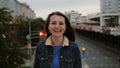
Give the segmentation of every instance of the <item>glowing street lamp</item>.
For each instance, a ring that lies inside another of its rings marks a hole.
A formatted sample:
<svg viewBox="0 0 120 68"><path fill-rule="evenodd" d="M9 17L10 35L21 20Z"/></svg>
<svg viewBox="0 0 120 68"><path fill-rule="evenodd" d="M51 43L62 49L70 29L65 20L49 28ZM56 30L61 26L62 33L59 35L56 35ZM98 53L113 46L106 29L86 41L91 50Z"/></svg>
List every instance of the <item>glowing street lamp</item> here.
<svg viewBox="0 0 120 68"><path fill-rule="evenodd" d="M84 46L82 49L83 54L85 54L86 48Z"/></svg>
<svg viewBox="0 0 120 68"><path fill-rule="evenodd" d="M39 36L44 37L46 37L47 36L46 32L39 32Z"/></svg>
<svg viewBox="0 0 120 68"><path fill-rule="evenodd" d="M39 35L42 36L45 34L43 32L39 32Z"/></svg>

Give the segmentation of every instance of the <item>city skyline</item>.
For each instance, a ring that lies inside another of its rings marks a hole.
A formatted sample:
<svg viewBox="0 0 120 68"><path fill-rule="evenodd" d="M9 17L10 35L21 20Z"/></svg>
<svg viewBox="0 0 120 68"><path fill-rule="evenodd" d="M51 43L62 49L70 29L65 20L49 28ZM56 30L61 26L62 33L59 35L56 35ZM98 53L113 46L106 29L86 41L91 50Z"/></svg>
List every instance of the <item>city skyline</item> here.
<svg viewBox="0 0 120 68"><path fill-rule="evenodd" d="M60 11L64 13L65 12L67 12L73 10L78 12L82 14L82 15L86 15L91 13L100 12L100 2L99 1L101 0L33 0L35 1L27 0L18 0L19 2L24 3L24 2L28 4L30 7L31 8L35 11L36 15L36 17L42 17L43 19L47 19L45 18L49 15L48 14L54 11Z"/></svg>

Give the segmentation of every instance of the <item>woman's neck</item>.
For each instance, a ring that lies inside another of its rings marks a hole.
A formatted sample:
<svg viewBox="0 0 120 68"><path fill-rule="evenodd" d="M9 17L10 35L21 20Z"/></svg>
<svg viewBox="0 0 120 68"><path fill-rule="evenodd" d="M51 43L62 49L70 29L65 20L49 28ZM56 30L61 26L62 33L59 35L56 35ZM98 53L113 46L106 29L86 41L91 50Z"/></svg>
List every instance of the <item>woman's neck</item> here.
<svg viewBox="0 0 120 68"><path fill-rule="evenodd" d="M52 36L51 39L53 45L62 45L63 43L64 37L63 36L59 37L56 37Z"/></svg>

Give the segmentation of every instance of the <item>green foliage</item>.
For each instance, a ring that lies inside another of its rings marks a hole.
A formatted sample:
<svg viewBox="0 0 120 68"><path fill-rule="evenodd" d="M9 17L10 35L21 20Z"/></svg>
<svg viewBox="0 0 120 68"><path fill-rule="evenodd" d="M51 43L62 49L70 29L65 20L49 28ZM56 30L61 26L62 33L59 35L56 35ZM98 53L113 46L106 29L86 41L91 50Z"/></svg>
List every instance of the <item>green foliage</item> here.
<svg viewBox="0 0 120 68"><path fill-rule="evenodd" d="M24 60L25 58L26 60L28 55L24 53L25 51L21 49L14 48L10 48L8 49L1 49L0 52L0 60L1 58L0 63L0 68L21 68L21 65L25 63Z"/></svg>
<svg viewBox="0 0 120 68"><path fill-rule="evenodd" d="M36 46L36 45L39 41L40 40L39 36L39 32L42 30L44 30L45 21L41 18L37 18L32 21L31 22L31 31L32 33L30 34L35 34L37 35L32 35L32 37L36 37L35 36L39 38L32 38L32 46Z"/></svg>
<svg viewBox="0 0 120 68"><path fill-rule="evenodd" d="M29 56L26 51L26 49L20 49L22 45L21 46L21 42L17 39L19 39L16 34L11 34L8 28L8 26L7 26L12 19L11 15L9 14L11 13L8 9L4 8L0 9L0 68L21 68L21 65L25 63L25 61L23 60L30 58L27 56ZM3 35L3 33L6 37L4 39ZM22 32L23 34L23 31Z"/></svg>
<svg viewBox="0 0 120 68"><path fill-rule="evenodd" d="M11 11L8 10L10 9L8 9L4 8L0 9L0 68L22 68L22 66L25 62L25 59L30 59L30 55L28 55L26 50L28 49L22 49L20 48L26 45L27 45L26 35L30 34L29 33L29 22L31 25L31 30L34 31L39 31L43 29L44 27L45 22L44 21L42 18L37 18L33 20L31 19L27 19L21 20L24 18L15 19L18 21L15 21L18 28L18 29L15 30L17 31L16 34L12 34L10 33L10 29L8 29L8 26L7 26L12 19L13 19L11 15L10 16ZM6 37L4 39L3 35L4 33ZM38 39L33 39L38 41L40 40ZM34 42L33 40L32 42Z"/></svg>
<svg viewBox="0 0 120 68"><path fill-rule="evenodd" d="M34 31L39 31L44 29L44 27L45 21L41 18L37 18L32 21L31 22L31 30Z"/></svg>
<svg viewBox="0 0 120 68"><path fill-rule="evenodd" d="M7 48L7 45L5 37L4 39L1 33L0 35L0 48Z"/></svg>
<svg viewBox="0 0 120 68"><path fill-rule="evenodd" d="M1 58L0 63L0 68L21 68L21 65L25 63L24 59L25 60L26 59L30 59L28 58L29 56L26 51L28 49L25 49L21 48L20 42L19 44L16 38L16 36L12 35L8 35L6 39L5 37L5 42L8 44L4 45L0 45L0 60ZM8 47L5 47L6 46Z"/></svg>
<svg viewBox="0 0 120 68"><path fill-rule="evenodd" d="M12 18L10 14L11 12L10 13L9 9L5 8L1 8L0 11L0 47L7 47L7 43L5 37L4 39L2 35L8 32L8 27L6 26L12 19Z"/></svg>
<svg viewBox="0 0 120 68"><path fill-rule="evenodd" d="M0 11L0 22L5 23L6 21L6 23L12 20L11 11L8 10L10 9L5 8L1 8Z"/></svg>
<svg viewBox="0 0 120 68"><path fill-rule="evenodd" d="M27 44L26 36L29 32L29 26L27 21L23 21L22 19L21 23L18 23L17 36L18 39L21 44L23 45Z"/></svg>
<svg viewBox="0 0 120 68"><path fill-rule="evenodd" d="M40 32L38 31L43 30L45 22L42 18L38 18L34 19L29 19L25 21L23 20L21 20L21 23L18 23L18 27L19 27L17 31L17 35L19 39L19 42L20 40L21 44L26 44L24 43L28 44L26 43L27 41L26 37L29 33L29 23L31 26L31 34L37 34L39 33L33 33L36 32ZM38 43L39 39L40 38L34 38L36 39L32 39L32 45L37 45L33 43ZM37 35L37 36L38 36L39 35Z"/></svg>
<svg viewBox="0 0 120 68"><path fill-rule="evenodd" d="M0 22L0 31L4 30L5 29L4 25Z"/></svg>

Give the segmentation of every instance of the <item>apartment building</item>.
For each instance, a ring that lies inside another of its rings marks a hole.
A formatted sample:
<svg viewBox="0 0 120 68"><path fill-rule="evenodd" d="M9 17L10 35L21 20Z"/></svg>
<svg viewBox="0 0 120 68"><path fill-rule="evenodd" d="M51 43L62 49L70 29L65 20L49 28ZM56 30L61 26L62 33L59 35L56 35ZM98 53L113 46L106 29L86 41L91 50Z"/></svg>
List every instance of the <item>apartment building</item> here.
<svg viewBox="0 0 120 68"><path fill-rule="evenodd" d="M102 13L120 13L120 0L101 0L101 9Z"/></svg>
<svg viewBox="0 0 120 68"><path fill-rule="evenodd" d="M20 3L19 1L15 0L0 0L0 8L4 8L3 7L7 8L11 11L12 11L11 15L15 18L16 17L23 16L21 17L30 18L35 18L35 14L33 10L29 7L30 6L25 3Z"/></svg>
<svg viewBox="0 0 120 68"><path fill-rule="evenodd" d="M80 22L80 16L81 14L77 12L72 10L73 11L65 12L65 14L69 20L70 20L71 24L75 24Z"/></svg>
<svg viewBox="0 0 120 68"><path fill-rule="evenodd" d="M109 24L111 27L111 25L114 26L119 26L120 24L120 0L100 0L101 14L102 14L100 20L101 18L100 22L101 20L102 24L101 26L105 26L103 25Z"/></svg>

